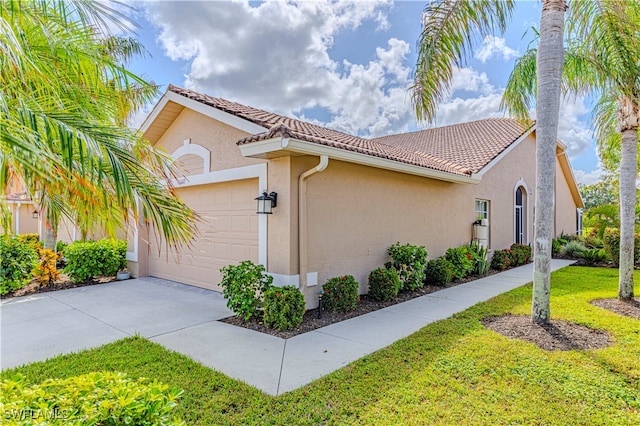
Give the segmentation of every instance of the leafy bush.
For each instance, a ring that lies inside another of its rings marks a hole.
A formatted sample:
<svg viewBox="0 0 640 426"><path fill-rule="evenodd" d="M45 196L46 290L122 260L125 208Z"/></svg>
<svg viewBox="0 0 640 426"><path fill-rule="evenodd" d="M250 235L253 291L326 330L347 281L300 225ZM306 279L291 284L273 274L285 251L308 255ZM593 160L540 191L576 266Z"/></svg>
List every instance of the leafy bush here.
<svg viewBox="0 0 640 426"><path fill-rule="evenodd" d="M265 326L283 331L293 329L299 326L302 321L305 310L305 302L304 297L300 291L295 287L291 286L286 286L282 287L271 287L264 292L264 313L263 318Z"/></svg>
<svg viewBox="0 0 640 426"><path fill-rule="evenodd" d="M522 265L528 263L531 259L532 253L532 249L530 246L521 244L512 244L510 248L513 258L516 262L512 266Z"/></svg>
<svg viewBox="0 0 640 426"><path fill-rule="evenodd" d="M409 244L402 245L398 242L388 249L389 254L393 260L391 266L395 269L399 276L402 283L402 290L414 290L420 288L424 285L424 270L428 253L424 246L417 246Z"/></svg>
<svg viewBox="0 0 640 426"><path fill-rule="evenodd" d="M378 268L370 272L368 279L369 290L368 293L374 300L381 301L386 301L394 299L397 295L402 285L402 283L395 269Z"/></svg>
<svg viewBox="0 0 640 426"><path fill-rule="evenodd" d="M245 260L238 265L229 265L220 269L222 276L222 280L220 285L223 289L223 295L227 300L227 307L240 317L247 321L254 317L258 316L264 293L270 288L274 278L266 273L264 265L257 265L249 260Z"/></svg>
<svg viewBox="0 0 640 426"><path fill-rule="evenodd" d="M557 239L552 239L552 255L556 255L560 254L564 243L560 240L556 238Z"/></svg>
<svg viewBox="0 0 640 426"><path fill-rule="evenodd" d="M48 249L39 249L39 260L33 272L33 275L36 281L42 285L48 286L58 279L59 273L56 266L60 256L60 254Z"/></svg>
<svg viewBox="0 0 640 426"><path fill-rule="evenodd" d="M63 241L59 240L56 243L56 252L59 253L63 254L65 249L69 244Z"/></svg>
<svg viewBox="0 0 640 426"><path fill-rule="evenodd" d="M606 251L603 249L591 248L593 249L585 249L581 254L581 258L589 265L593 265L599 263L605 262L608 258Z"/></svg>
<svg viewBox="0 0 640 426"><path fill-rule="evenodd" d="M20 375L0 382L0 404L3 410L3 420L9 424L32 424L65 425L69 424L104 425L129 424L134 425L179 425L184 423L171 416L183 391L169 390L168 386L157 382L149 382L144 379L129 379L124 373L110 372L95 372L63 379L48 379L40 384L29 384L24 377Z"/></svg>
<svg viewBox="0 0 640 426"><path fill-rule="evenodd" d="M359 284L352 275L346 275L345 276L330 278L323 286L323 293L322 300L323 308L331 311L342 312L347 312L355 309L359 298L358 294Z"/></svg>
<svg viewBox="0 0 640 426"><path fill-rule="evenodd" d="M477 275L485 275L489 269L490 265L488 259L487 261L488 249L481 245L476 242L472 242L465 246L468 253L472 255L474 263L474 266L471 272Z"/></svg>
<svg viewBox="0 0 640 426"><path fill-rule="evenodd" d="M64 253L67 260L67 264L64 270L74 283L84 282L92 278L100 276L115 276L120 269L125 269L127 264L126 257L127 242L123 240L105 239L98 241L75 242L67 246Z"/></svg>
<svg viewBox="0 0 640 426"><path fill-rule="evenodd" d="M38 256L35 247L31 244L21 242L19 238L8 238L0 237L0 294L3 295L23 287L29 283L32 277L32 272L37 262Z"/></svg>
<svg viewBox="0 0 640 426"><path fill-rule="evenodd" d="M505 270L512 266L512 262L513 256L511 250L508 249L504 250L495 250L492 257L491 262L491 268L496 270L501 271Z"/></svg>
<svg viewBox="0 0 640 426"><path fill-rule="evenodd" d="M41 245L39 239L39 235L36 233L31 233L29 234L20 234L16 236L17 240L22 243L30 245L37 250L37 249L41 247Z"/></svg>
<svg viewBox="0 0 640 426"><path fill-rule="evenodd" d="M449 248L446 252L444 256L453 266L453 277L456 279L462 279L472 272L475 266L475 262L472 254L469 253L467 247L463 246L461 247L453 248Z"/></svg>
<svg viewBox="0 0 640 426"><path fill-rule="evenodd" d="M582 254L586 249L586 248L582 242L574 240L566 243L563 247L561 251L562 255L567 257L576 259L581 258Z"/></svg>
<svg viewBox="0 0 640 426"><path fill-rule="evenodd" d="M582 239L583 244L588 248L595 249L600 249L604 248L604 244L602 240L596 236L590 235L588 235Z"/></svg>
<svg viewBox="0 0 640 426"><path fill-rule="evenodd" d="M619 267L620 239L619 231L615 230L607 230L604 235L603 240L605 250L613 262L616 267ZM634 263L639 266L640 263L640 234L636 234L634 241Z"/></svg>
<svg viewBox="0 0 640 426"><path fill-rule="evenodd" d="M425 269L425 281L427 284L431 284L439 286L443 286L452 281L454 266L447 260L443 257L438 258L428 262Z"/></svg>

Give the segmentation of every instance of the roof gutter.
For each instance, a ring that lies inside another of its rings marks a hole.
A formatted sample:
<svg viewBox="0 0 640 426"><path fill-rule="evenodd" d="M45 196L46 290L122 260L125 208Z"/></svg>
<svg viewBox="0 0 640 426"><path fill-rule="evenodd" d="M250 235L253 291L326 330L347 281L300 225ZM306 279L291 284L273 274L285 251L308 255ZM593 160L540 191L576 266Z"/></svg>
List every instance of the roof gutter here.
<svg viewBox="0 0 640 426"><path fill-rule="evenodd" d="M283 152L292 152L320 156L325 155L333 159L388 170L455 183L474 184L480 183L481 177L476 175L466 176L440 171L424 167L342 149L296 139L279 136L274 138L238 145L242 155L246 157L261 156L265 154Z"/></svg>
<svg viewBox="0 0 640 426"><path fill-rule="evenodd" d="M306 179L313 174L324 171L327 167L329 162L329 157L321 154L319 164L313 168L306 171L299 176L298 189L298 238L299 248L298 246L299 262L300 290L306 287L308 283L307 276L307 225L306 227L307 212Z"/></svg>

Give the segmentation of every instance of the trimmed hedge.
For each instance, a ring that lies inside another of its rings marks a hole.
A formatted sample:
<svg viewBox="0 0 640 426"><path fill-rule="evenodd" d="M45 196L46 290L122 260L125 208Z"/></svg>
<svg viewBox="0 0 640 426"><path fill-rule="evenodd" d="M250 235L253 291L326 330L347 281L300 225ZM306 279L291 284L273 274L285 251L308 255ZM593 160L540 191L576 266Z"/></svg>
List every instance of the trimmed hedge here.
<svg viewBox="0 0 640 426"><path fill-rule="evenodd" d="M27 241L21 241L21 238L15 237L10 238L0 237L0 295L3 295L26 286L32 280L32 272L36 266L38 261L37 244Z"/></svg>
<svg viewBox="0 0 640 426"><path fill-rule="evenodd" d="M355 309L359 300L358 289L359 291L359 284L352 275L345 275L345 276L330 278L323 286L323 293L322 300L323 308L327 310L339 312L347 312Z"/></svg>
<svg viewBox="0 0 640 426"><path fill-rule="evenodd" d="M77 242L72 243L66 247L64 253L67 262L64 272L68 274L71 279L74 283L80 283L99 276L115 276L119 270L126 268L127 264L126 258L127 242L123 240L107 239L97 241Z"/></svg>
<svg viewBox="0 0 640 426"><path fill-rule="evenodd" d="M369 290L367 295L378 301L386 301L394 299L397 295L402 285L402 283L397 273L394 269L378 268L370 272L368 279Z"/></svg>
<svg viewBox="0 0 640 426"><path fill-rule="evenodd" d="M612 261L615 267L619 267L620 247L620 236L619 231L615 230L607 230L604 235L603 240L605 250ZM640 265L640 234L635 234L634 245L634 262L636 265Z"/></svg>
<svg viewBox="0 0 640 426"><path fill-rule="evenodd" d="M21 375L0 382L0 406L2 406L4 424L8 424L87 425L181 425L185 424L172 415L182 391L170 390L167 385L142 379L129 379L124 373L112 372L94 372L64 379L48 379L40 384L31 384Z"/></svg>
<svg viewBox="0 0 640 426"><path fill-rule="evenodd" d="M301 324L305 310L305 304L304 297L297 287L290 286L282 287L271 287L264 292L264 313L263 318L265 326L283 331L295 329Z"/></svg>
<svg viewBox="0 0 640 426"><path fill-rule="evenodd" d="M443 257L442 257L429 261L425 269L425 283L440 286L444 286L453 280L453 274L454 266L447 260Z"/></svg>

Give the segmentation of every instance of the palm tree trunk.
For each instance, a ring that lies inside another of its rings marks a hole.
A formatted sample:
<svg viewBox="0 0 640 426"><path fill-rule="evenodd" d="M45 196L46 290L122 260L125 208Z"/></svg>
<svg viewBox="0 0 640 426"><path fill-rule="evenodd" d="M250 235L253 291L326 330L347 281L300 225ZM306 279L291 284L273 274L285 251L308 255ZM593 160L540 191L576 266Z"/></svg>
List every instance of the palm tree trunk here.
<svg viewBox="0 0 640 426"><path fill-rule="evenodd" d="M554 214L554 190L557 136L562 72L564 57L563 35L564 31L564 16L566 8L566 0L544 0L541 15L539 44L537 56L537 68L538 90L537 94L536 179L534 269L532 312L532 322L541 324L548 323L550 316L550 273L552 249L551 242L553 236Z"/></svg>
<svg viewBox="0 0 640 426"><path fill-rule="evenodd" d="M634 281L633 277L634 263L634 242L635 224L636 190L638 142L638 128L640 120L640 107L636 99L625 97L620 100L620 108L618 114L619 129L622 135L619 184L620 200L620 242L619 265L619 283L618 298L623 299L630 299L634 297Z"/></svg>

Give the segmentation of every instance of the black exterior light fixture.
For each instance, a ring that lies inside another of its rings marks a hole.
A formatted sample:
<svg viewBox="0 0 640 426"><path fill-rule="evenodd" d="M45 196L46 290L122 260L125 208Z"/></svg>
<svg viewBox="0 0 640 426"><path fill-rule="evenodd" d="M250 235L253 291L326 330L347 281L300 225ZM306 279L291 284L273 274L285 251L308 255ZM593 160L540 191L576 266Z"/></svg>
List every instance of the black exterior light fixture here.
<svg viewBox="0 0 640 426"><path fill-rule="evenodd" d="M272 214L272 208L277 207L277 193L273 192L267 193L266 190L263 194L254 199L257 201L257 214Z"/></svg>
<svg viewBox="0 0 640 426"><path fill-rule="evenodd" d="M38 211L34 209L34 211L32 213L32 218L34 219L38 219L39 217L39 213Z"/></svg>

